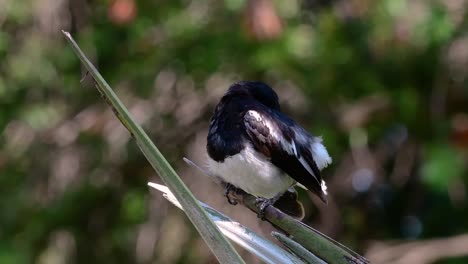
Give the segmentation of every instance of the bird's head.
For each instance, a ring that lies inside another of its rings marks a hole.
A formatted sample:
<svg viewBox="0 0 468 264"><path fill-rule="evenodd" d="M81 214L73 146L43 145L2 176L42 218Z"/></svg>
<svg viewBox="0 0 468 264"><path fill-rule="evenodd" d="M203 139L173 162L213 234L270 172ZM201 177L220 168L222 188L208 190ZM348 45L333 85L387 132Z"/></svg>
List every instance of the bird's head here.
<svg viewBox="0 0 468 264"><path fill-rule="evenodd" d="M280 110L280 106L278 101L278 97L275 91L270 87L266 84L261 82L255 81L242 81L232 84L225 96L232 97L244 97L253 99L259 102L268 107L273 109Z"/></svg>

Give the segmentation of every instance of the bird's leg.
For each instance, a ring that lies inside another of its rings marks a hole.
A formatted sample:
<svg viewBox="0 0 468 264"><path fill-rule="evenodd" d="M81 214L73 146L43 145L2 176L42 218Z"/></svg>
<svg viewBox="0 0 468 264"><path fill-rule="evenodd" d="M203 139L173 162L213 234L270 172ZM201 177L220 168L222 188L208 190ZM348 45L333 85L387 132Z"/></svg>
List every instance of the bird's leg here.
<svg viewBox="0 0 468 264"><path fill-rule="evenodd" d="M262 219L260 220L265 220L265 211L268 206L273 205L276 203L283 193L280 193L269 199L261 197L257 197L256 200L256 205L259 209L258 218Z"/></svg>
<svg viewBox="0 0 468 264"><path fill-rule="evenodd" d="M228 203L232 205L236 205L239 203L236 200L231 198L230 195L231 192L237 192L237 188L233 185L229 183L226 183L224 190L224 195L227 199Z"/></svg>

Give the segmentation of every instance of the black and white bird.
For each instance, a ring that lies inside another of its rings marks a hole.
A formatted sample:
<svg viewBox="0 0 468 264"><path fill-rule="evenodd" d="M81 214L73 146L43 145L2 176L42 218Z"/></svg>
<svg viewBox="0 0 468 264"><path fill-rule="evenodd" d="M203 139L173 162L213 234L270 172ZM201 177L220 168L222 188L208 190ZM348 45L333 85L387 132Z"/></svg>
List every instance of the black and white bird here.
<svg viewBox="0 0 468 264"><path fill-rule="evenodd" d="M285 114L281 112L277 94L267 85L261 82L243 81L233 84L219 102L211 119L207 140L208 164L210 172L218 177L227 184L226 194L230 191L229 188L235 187L255 196L262 201L260 206L261 212L269 205L274 203L289 188L299 183L318 196L323 202L327 202L327 188L325 182L321 177L320 170L328 166L332 161L320 137L313 136Z"/></svg>

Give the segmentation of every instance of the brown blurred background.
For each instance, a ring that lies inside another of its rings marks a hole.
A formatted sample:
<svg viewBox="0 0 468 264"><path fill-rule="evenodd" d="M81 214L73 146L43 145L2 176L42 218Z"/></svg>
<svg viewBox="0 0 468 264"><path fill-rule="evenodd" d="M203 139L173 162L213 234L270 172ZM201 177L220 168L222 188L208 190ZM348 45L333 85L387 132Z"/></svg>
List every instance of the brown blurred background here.
<svg viewBox="0 0 468 264"><path fill-rule="evenodd" d="M363 254L375 263L466 263L468 259L468 203L467 198L468 168L468 1L464 0L303 0L148 1L126 0L0 0L0 263L213 263L217 262L183 213L146 186L147 181L160 181L124 128L101 99L89 77L79 81L86 74L59 30L64 29L71 33L198 198L268 237L271 228L243 207L227 205L220 187L181 162L184 156L204 165L207 127L214 106L231 83L240 80L261 80L271 85L279 94L283 110L316 135L322 135L334 162L323 173L329 185L330 203L326 207L308 192L299 193L307 211L305 222ZM258 263L257 259L241 250L248 263Z"/></svg>

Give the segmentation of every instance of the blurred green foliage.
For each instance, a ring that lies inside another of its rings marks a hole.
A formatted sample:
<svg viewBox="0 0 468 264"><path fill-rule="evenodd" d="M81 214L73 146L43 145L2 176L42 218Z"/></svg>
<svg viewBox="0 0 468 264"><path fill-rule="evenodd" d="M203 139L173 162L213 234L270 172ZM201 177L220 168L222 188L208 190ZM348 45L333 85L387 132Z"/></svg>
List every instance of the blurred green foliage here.
<svg viewBox="0 0 468 264"><path fill-rule="evenodd" d="M261 80L273 86L280 95L284 110L316 134L321 134L334 159L334 165L324 171L334 203L317 211L304 192L302 198L309 213L305 221L380 262L372 246L374 242L446 238L468 232L467 174L468 126L468 15L466 1L410 1L406 0L298 1L241 0L157 1L118 0L106 1L31 0L19 1L6 0L0 14L0 233L0 263L151 263L205 263L215 261L185 218L158 196L149 194L146 182L153 172L129 136L99 97L90 80L80 68L79 62L60 34L60 29L69 30L138 119L150 133L163 153L182 170L181 157L187 155L203 163L204 137L212 109L231 82L243 79ZM204 200L224 202L220 189L200 177L188 172L184 179ZM467 252L445 262L465 263Z"/></svg>

